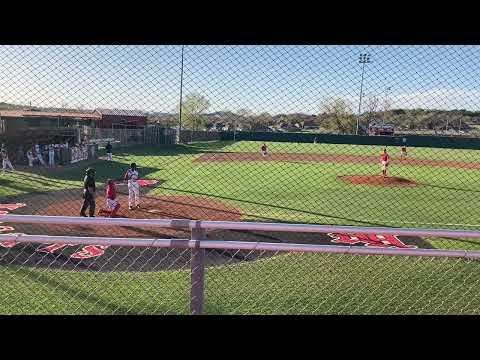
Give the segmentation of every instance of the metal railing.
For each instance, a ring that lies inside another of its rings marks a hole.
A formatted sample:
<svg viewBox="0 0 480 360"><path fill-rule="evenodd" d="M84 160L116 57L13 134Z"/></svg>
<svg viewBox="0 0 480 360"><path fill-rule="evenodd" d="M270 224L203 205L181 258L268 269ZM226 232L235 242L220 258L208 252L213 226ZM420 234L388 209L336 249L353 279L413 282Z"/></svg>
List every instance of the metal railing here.
<svg viewBox="0 0 480 360"><path fill-rule="evenodd" d="M191 249L190 273L190 308L191 314L202 314L203 306L205 275L205 249L237 250L339 254L372 255L480 259L480 251L465 250L394 248L368 246L370 247L328 245L232 241L222 240L206 240L206 230L237 230L276 231L281 232L328 233L332 232L429 236L446 236L454 238L480 238L480 231L433 229L339 226L319 225L221 221L211 221L176 219L89 218L60 216L17 215L8 214L1 216L2 223L14 223L111 226L143 226L190 230L191 239L167 239L61 236L15 234L0 234L0 241L12 241L20 243L37 243L83 245L124 246L139 247L185 249Z"/></svg>

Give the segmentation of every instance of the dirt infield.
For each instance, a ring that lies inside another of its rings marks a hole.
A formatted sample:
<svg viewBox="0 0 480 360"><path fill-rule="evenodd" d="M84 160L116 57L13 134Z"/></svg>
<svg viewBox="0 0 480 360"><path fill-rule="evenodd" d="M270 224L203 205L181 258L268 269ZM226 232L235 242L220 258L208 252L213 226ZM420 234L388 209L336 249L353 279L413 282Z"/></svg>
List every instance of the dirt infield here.
<svg viewBox="0 0 480 360"><path fill-rule="evenodd" d="M161 218L217 220L224 220L239 221L243 218L240 210L216 200L207 198L198 198L186 196L157 196L147 195L142 197L141 208L133 210L128 210L128 196L121 194L117 197L121 207L117 217L130 218L152 219ZM164 237L168 238L190 236L187 232L180 230L161 228L104 227L62 226L57 229L64 234L67 230L69 235L81 233L86 236L110 236L133 237L154 237L159 238ZM44 215L78 216L80 208L82 204L82 200L64 200L37 210L37 214ZM104 205L102 200L97 201L97 211ZM53 225L51 229L53 232Z"/></svg>
<svg viewBox="0 0 480 360"><path fill-rule="evenodd" d="M65 270L114 271L152 271L188 268L190 259L190 251L183 249L167 249L93 246L74 246L67 244L54 245L44 244L17 244L10 242L0 243L0 265L24 265L38 267L58 268ZM128 196L120 192L117 198L122 205L118 215L127 218L159 218L225 220L238 221L242 220L242 213L239 209L214 199L183 196L158 196L143 194L141 208L136 210L128 210ZM190 238L190 231L165 228L141 227L129 227L54 225L8 224L10 231L16 233L79 236L122 237L141 238ZM25 206L9 212L17 214L25 214L77 216L82 203L79 190L68 190L50 193L31 194L22 198ZM248 261L267 256L269 254L249 254L240 252L207 250L206 264L211 266L241 261ZM97 203L97 212L102 208L103 198L98 198ZM206 236L217 238L214 232Z"/></svg>
<svg viewBox="0 0 480 360"><path fill-rule="evenodd" d="M201 156L194 161L199 162L229 162L252 161L272 161L319 162L344 163L351 163L356 164L360 163L367 164L379 164L379 156L357 155L318 154L300 153L271 153L264 157L260 153L244 152L235 153L208 153ZM395 158L390 161L391 164L398 165L424 166L450 168L463 169L480 169L480 163L470 162L465 162L441 160L418 159L410 158Z"/></svg>
<svg viewBox="0 0 480 360"><path fill-rule="evenodd" d="M399 177L384 177L380 175L373 176L369 175L352 175L348 176L339 176L338 178L343 181L353 184L358 185L372 185L376 186L399 187L409 187L418 186L419 184L411 180Z"/></svg>
<svg viewBox="0 0 480 360"><path fill-rule="evenodd" d="M162 249L133 247L112 247L95 245L83 246L75 246L67 244L21 244L7 241L0 243L0 266L16 265L80 271L159 271L189 268L190 251L186 249ZM147 193L142 196L142 209L129 211L127 205L127 196L121 192L118 197L122 207L118 215L130 218L176 218L239 221L243 219L242 210L214 199L184 196L155 196ZM282 242L293 243L365 246L407 247L431 248L428 243L417 237L399 237L387 235L343 234L314 234L219 230L207 232L207 239L214 240ZM131 227L11 224L2 224L0 231L31 234L149 238L190 238L189 231L163 228ZM0 209L5 213L77 216L81 205L80 188L63 191L31 194L13 199L10 204L0 204ZM206 250L206 266L215 266L257 260L261 258L277 255L273 252L259 252L228 250ZM96 204L99 211L103 201L99 197Z"/></svg>

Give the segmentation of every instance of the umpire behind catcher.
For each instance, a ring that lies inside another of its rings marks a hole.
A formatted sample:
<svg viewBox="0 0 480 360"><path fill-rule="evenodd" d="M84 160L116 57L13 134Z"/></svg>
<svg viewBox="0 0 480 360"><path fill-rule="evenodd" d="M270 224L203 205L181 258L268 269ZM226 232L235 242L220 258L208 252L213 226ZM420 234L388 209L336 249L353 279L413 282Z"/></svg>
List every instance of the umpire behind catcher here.
<svg viewBox="0 0 480 360"><path fill-rule="evenodd" d="M86 217L85 211L89 208L89 216L94 218L95 210L95 193L96 189L95 184L95 169L89 167L86 171L86 175L84 179L84 183L83 198L84 200L83 205L80 211L80 216Z"/></svg>

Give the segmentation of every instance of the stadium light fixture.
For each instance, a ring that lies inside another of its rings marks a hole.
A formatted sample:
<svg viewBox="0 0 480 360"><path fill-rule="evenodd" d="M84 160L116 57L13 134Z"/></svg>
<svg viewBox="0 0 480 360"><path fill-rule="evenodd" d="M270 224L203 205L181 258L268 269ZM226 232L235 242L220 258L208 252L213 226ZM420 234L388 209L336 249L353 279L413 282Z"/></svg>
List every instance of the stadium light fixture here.
<svg viewBox="0 0 480 360"><path fill-rule="evenodd" d="M360 88L359 103L358 114L357 118L356 131L356 135L358 135L361 110L362 99L363 95L363 83L365 68L365 64L369 63L371 62L369 53L361 53L359 57L359 63L362 64L361 86Z"/></svg>

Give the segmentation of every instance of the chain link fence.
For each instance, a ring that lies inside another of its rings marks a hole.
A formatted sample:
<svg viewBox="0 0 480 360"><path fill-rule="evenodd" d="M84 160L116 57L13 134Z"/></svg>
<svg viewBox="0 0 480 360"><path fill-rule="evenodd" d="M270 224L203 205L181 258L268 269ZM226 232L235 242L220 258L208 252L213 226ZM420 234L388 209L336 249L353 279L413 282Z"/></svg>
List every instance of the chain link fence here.
<svg viewBox="0 0 480 360"><path fill-rule="evenodd" d="M480 124L478 46L297 46L216 46L209 45L123 46L0 46L0 134L2 166L0 177L0 214L63 216L89 215L137 219L180 219L426 229L430 228L478 230ZM288 254L252 251L253 261L241 251L227 262L206 269L205 311L209 313L475 313L475 260L312 254ZM208 233L207 237L235 241L477 251L480 245L476 238L361 233L344 232L311 234L219 229ZM107 273L77 269L68 254L63 265L27 265L12 259L38 259L36 247L0 241L0 274L10 286L2 295L6 304L28 291L32 273L47 282L66 275L72 288L94 288L89 278L109 283ZM179 239L190 236L184 229L153 227L2 223L0 233L66 236ZM167 279L152 285L160 299L171 290L171 304L161 309L146 303L147 289L139 292L140 307L123 303L121 313L154 312L188 313L188 287ZM108 286L113 294L136 294L135 285L121 279L170 276L188 281L188 271L163 269L139 275L134 270L151 260L119 249L123 257L118 270L120 287ZM367 288L375 295L363 297L365 289L334 277L319 279L316 268L340 274L354 273L359 283L377 279ZM188 267L189 256L184 258L174 251L151 257L160 264L162 256ZM79 312L91 300L82 300L77 307L59 307L52 312ZM441 298L404 290L417 288L426 292L441 289ZM87 168L95 169L95 191L85 177ZM94 305L84 312L118 312ZM68 246L54 251L58 254L81 250ZM397 274L404 283L403 288L391 285ZM45 297L58 293L43 285ZM139 174L128 170L133 162ZM6 313L22 310L4 307ZM243 296L218 296L223 292ZM107 194L107 181L114 183Z"/></svg>
<svg viewBox="0 0 480 360"><path fill-rule="evenodd" d="M272 255L253 264L245 260L240 264L228 264L223 267L206 269L205 312L213 314L352 314L478 314L480 305L478 297L479 279L477 275L478 261L452 260L451 259L398 257L299 253L260 253L259 256Z"/></svg>
<svg viewBox="0 0 480 360"><path fill-rule="evenodd" d="M117 239L100 240L89 239L89 244L78 245L78 238L67 237L74 244L63 244L50 236L51 245L30 243L28 238L1 253L0 258L3 264L0 274L5 283L0 292L3 303L2 313L13 314L226 314L478 314L479 307L478 251L469 255L459 253L431 254L397 254L400 250L381 255L379 248L368 249L371 254L355 253L356 249L343 247L336 253L323 253L327 249L316 246L288 250L274 244L256 243L260 250L240 242L225 244L188 244L188 240L150 240L142 243L138 240L128 241L128 246ZM91 245L95 240L105 245Z"/></svg>

